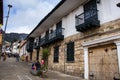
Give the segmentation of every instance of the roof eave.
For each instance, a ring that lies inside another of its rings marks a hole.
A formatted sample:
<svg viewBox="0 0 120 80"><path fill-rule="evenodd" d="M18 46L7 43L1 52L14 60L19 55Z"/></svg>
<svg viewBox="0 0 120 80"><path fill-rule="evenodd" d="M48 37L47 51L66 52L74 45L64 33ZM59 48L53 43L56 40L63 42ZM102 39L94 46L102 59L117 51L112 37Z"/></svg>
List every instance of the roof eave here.
<svg viewBox="0 0 120 80"><path fill-rule="evenodd" d="M58 8L67 0L61 0L52 11L45 16L38 24L33 30L26 38L27 40L30 36L39 26L40 25L52 14L56 9L57 11L57 7Z"/></svg>

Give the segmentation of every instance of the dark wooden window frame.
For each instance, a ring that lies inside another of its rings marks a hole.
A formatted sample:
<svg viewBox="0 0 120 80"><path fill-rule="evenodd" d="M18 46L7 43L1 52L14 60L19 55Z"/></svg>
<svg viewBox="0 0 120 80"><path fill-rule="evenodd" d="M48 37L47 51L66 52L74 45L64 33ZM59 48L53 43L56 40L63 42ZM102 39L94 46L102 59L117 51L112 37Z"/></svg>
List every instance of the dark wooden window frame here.
<svg viewBox="0 0 120 80"><path fill-rule="evenodd" d="M67 49L66 62L70 63L68 62L74 62L74 42L69 42L67 45Z"/></svg>
<svg viewBox="0 0 120 80"><path fill-rule="evenodd" d="M54 56L53 59L54 57L53 62L55 63L59 63L59 46L55 46L54 49Z"/></svg>

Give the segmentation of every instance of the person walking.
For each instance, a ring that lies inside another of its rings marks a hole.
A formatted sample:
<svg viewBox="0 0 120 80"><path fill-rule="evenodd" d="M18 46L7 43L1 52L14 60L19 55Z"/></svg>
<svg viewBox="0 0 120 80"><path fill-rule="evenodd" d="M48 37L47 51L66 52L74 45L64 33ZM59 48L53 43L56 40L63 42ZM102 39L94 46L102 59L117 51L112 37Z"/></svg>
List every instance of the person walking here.
<svg viewBox="0 0 120 80"><path fill-rule="evenodd" d="M41 58L41 65L44 66L44 62L45 63L43 58L42 60Z"/></svg>
<svg viewBox="0 0 120 80"><path fill-rule="evenodd" d="M5 52L3 55L3 61L6 61L6 57L7 57Z"/></svg>
<svg viewBox="0 0 120 80"><path fill-rule="evenodd" d="M41 65L38 59L35 64L36 66L36 70L38 70L39 71L41 67Z"/></svg>
<svg viewBox="0 0 120 80"><path fill-rule="evenodd" d="M19 54L16 53L16 61L19 62L19 58L20 58Z"/></svg>
<svg viewBox="0 0 120 80"><path fill-rule="evenodd" d="M36 64L35 66L36 62L35 60L32 64L32 65L31 69L34 70L36 70Z"/></svg>
<svg viewBox="0 0 120 80"><path fill-rule="evenodd" d="M28 55L26 55L26 62L28 62Z"/></svg>

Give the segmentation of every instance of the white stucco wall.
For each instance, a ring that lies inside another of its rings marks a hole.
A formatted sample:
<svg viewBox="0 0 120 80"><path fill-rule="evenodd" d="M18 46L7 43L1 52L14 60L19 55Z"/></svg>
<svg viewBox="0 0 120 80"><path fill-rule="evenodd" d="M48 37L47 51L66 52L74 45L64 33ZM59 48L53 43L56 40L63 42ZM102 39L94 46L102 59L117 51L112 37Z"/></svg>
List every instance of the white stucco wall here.
<svg viewBox="0 0 120 80"><path fill-rule="evenodd" d="M45 32L41 34L41 38L43 38L44 37L46 32Z"/></svg>
<svg viewBox="0 0 120 80"><path fill-rule="evenodd" d="M50 30L55 30L56 28L56 24L54 24L49 30L50 33Z"/></svg>
<svg viewBox="0 0 120 80"><path fill-rule="evenodd" d="M120 18L120 8L115 5L120 2L120 0L101 0L100 4L97 4L98 9L99 11L99 15L100 23L102 24L116 19Z"/></svg>
<svg viewBox="0 0 120 80"><path fill-rule="evenodd" d="M52 30L54 31L56 28L56 24L53 25L53 26L49 28L49 34L51 29ZM45 30L45 32L41 34L41 38L43 38L45 36L46 32Z"/></svg>
<svg viewBox="0 0 120 80"><path fill-rule="evenodd" d="M22 55L27 53L26 48L26 44L23 46L22 47L20 50L20 56L22 56Z"/></svg>
<svg viewBox="0 0 120 80"><path fill-rule="evenodd" d="M14 45L13 48L12 52L13 54L18 53L18 50L16 45Z"/></svg>
<svg viewBox="0 0 120 80"><path fill-rule="evenodd" d="M75 15L79 15L79 14L83 13L83 6L81 6L75 10L68 15L63 18L62 21L62 27L65 28L64 32L64 36L67 37L75 34L79 32L76 31L75 24Z"/></svg>

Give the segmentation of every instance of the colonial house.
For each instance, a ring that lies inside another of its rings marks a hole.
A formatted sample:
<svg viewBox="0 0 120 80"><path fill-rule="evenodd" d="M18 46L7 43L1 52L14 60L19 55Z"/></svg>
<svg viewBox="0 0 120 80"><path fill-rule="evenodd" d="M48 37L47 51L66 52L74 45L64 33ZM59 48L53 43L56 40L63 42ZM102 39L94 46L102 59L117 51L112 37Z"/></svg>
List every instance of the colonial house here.
<svg viewBox="0 0 120 80"><path fill-rule="evenodd" d="M25 55L27 55L26 46L26 40L22 40L20 43L19 48L19 52L20 56Z"/></svg>
<svg viewBox="0 0 120 80"><path fill-rule="evenodd" d="M1 27L3 23L3 0L0 0L0 52L2 52L2 31Z"/></svg>
<svg viewBox="0 0 120 80"><path fill-rule="evenodd" d="M20 41L17 41L13 43L12 46L12 54L19 54L20 50L19 52Z"/></svg>
<svg viewBox="0 0 120 80"><path fill-rule="evenodd" d="M44 48L48 48L49 52L48 65L49 69L66 73L66 74L75 75L82 77L85 79L102 80L112 80L116 76L115 75L120 73L120 9L118 5L120 1L120 0L61 0L59 4L47 15L43 18L33 31L27 36L27 40L28 40L26 49L30 54L30 58L31 60L36 59L41 59L42 51Z"/></svg>

